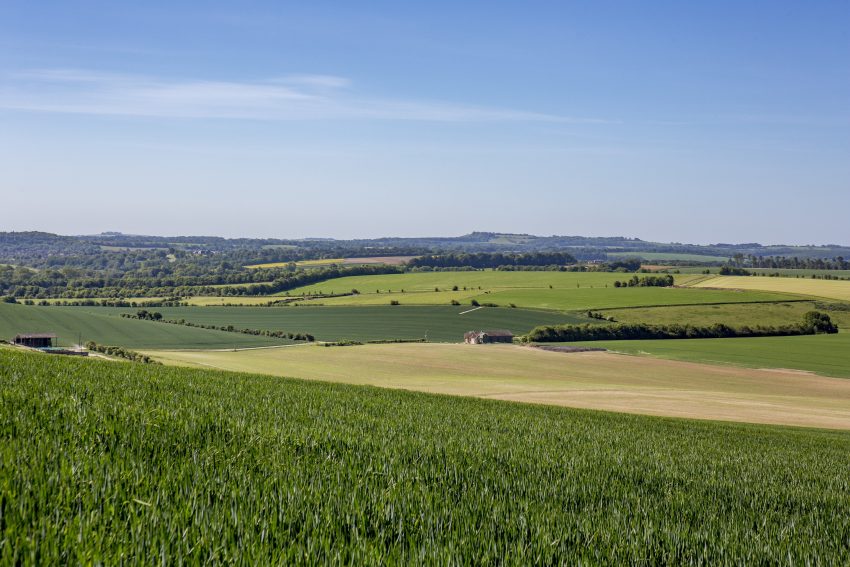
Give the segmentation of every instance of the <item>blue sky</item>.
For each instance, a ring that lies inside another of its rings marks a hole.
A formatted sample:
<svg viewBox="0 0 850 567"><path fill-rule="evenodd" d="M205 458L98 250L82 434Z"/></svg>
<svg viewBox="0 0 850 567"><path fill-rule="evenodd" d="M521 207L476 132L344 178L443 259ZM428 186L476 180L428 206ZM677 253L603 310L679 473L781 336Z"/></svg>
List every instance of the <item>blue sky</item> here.
<svg viewBox="0 0 850 567"><path fill-rule="evenodd" d="M729 2L221 2L66 2L0 2L0 230L44 230L70 234L117 230L133 233L287 237L350 237L452 235L478 230L551 234L623 235L663 241L698 242L850 243L850 2Z"/></svg>

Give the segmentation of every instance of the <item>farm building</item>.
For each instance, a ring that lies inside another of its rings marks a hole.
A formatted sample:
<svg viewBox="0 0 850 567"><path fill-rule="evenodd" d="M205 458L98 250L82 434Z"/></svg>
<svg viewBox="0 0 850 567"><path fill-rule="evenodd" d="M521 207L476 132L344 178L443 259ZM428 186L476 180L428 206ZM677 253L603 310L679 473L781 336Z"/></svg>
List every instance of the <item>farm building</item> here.
<svg viewBox="0 0 850 567"><path fill-rule="evenodd" d="M53 340L58 337L52 333L32 333L28 334L19 334L14 337L13 344L34 348L49 348L53 346Z"/></svg>
<svg viewBox="0 0 850 567"><path fill-rule="evenodd" d="M513 336L512 332L505 330L485 330L480 331L470 331L464 334L464 342L468 344L508 343L512 342Z"/></svg>

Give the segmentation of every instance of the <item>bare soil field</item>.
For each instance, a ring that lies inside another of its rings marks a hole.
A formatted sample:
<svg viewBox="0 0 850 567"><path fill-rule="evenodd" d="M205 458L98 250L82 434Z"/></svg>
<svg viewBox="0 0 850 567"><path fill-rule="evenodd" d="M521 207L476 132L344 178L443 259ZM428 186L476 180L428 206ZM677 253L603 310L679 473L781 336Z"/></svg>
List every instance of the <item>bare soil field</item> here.
<svg viewBox="0 0 850 567"><path fill-rule="evenodd" d="M561 353L511 345L398 344L339 347L303 346L289 348L227 352L193 351L149 351L145 352L168 364L193 366L456 395L652 415L841 429L850 429L850 380L774 370L753 369L631 356L605 352Z"/></svg>

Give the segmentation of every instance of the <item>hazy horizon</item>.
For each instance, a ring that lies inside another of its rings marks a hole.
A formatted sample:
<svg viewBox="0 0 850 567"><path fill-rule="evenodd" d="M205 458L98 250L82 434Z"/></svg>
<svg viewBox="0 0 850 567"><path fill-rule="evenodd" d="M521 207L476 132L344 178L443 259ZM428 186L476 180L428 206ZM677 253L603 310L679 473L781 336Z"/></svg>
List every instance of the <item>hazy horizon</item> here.
<svg viewBox="0 0 850 567"><path fill-rule="evenodd" d="M837 0L803 4L787 1L636 4L622 1L591 3L371 3L367 6L333 2L283 6L273 1L174 4L157 0L136 5L74 0L34 4L8 3L0 7L0 162L3 172L0 229L79 234L116 230L127 233L276 238L461 235L485 225L516 234L634 235L655 242L849 243L846 218L850 205L850 5Z"/></svg>
<svg viewBox="0 0 850 567"><path fill-rule="evenodd" d="M295 236L239 234L165 233L134 233L113 229L95 232L61 233L53 231L31 230L20 230L7 232L42 232L55 234L60 236L79 237L83 238L116 235L133 237L178 238L205 237L232 239L320 240L336 240L340 241L361 240L376 240L396 238L407 239L456 238L475 233L485 233L540 237L621 238L659 244L708 246L724 244L738 245L755 243L765 246L831 246L850 247L850 242L778 242L754 240L750 241L732 241L720 239L702 242L695 242L676 239L655 240L627 234L579 234L575 233L551 234L537 234L530 232L515 232L473 229L461 233L441 234L413 234L409 235L381 234L374 236L348 236L334 237L319 235L305 235Z"/></svg>

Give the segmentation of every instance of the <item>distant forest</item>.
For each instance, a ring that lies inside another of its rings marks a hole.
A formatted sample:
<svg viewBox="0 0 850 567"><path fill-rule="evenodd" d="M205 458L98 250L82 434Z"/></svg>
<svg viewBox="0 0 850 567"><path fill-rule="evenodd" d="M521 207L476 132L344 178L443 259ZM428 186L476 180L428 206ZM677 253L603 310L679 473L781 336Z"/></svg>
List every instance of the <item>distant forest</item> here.
<svg viewBox="0 0 850 567"><path fill-rule="evenodd" d="M828 270L849 270L850 248L832 245L798 247L745 244L688 245L655 243L624 237L540 236L481 232L458 237L424 238L386 238L363 240L305 239L232 239L204 236L161 237L108 233L90 236L66 236L40 232L0 232L0 295L21 298L97 298L258 295L279 292L337 276L370 273L395 273L403 270L456 269L561 269L635 272L641 267L641 254L688 254L688 260L651 261L671 265L727 266L727 270L753 268L798 268ZM345 266L299 267L296 262L308 260L384 256L415 256L407 266ZM251 268L247 265L278 263L275 267ZM693 255L706 257L706 261L694 261Z"/></svg>

